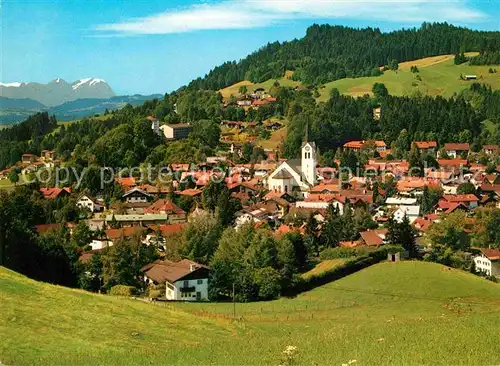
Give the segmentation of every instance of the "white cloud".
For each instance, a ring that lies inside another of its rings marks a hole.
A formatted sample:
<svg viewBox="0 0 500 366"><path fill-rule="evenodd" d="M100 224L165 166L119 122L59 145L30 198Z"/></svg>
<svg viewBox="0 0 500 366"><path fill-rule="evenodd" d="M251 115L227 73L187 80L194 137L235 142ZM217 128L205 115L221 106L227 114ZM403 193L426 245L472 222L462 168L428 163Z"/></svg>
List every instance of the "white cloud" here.
<svg viewBox="0 0 500 366"><path fill-rule="evenodd" d="M486 14L474 9L468 8L463 0L365 0L226 0L218 3L195 5L184 8L176 9L146 17L131 19L124 22L104 24L96 26L95 30L112 35L170 34L213 29L243 29L269 26L274 24L296 19L358 19L378 21L414 22L427 21L472 22L487 18Z"/></svg>

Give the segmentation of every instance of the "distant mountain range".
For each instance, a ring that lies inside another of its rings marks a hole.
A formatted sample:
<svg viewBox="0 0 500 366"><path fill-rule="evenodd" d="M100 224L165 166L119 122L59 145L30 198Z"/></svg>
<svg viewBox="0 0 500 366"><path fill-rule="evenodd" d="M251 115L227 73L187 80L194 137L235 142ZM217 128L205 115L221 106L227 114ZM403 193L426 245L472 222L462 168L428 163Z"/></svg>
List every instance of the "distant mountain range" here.
<svg viewBox="0 0 500 366"><path fill-rule="evenodd" d="M111 110L120 108L127 104L135 105L142 105L144 101L162 97L162 95L148 95L116 96L112 89L103 79L95 78L86 78L78 80L72 83L68 83L60 77L46 84L28 82L0 83L0 124L10 124L21 121L33 114L40 111L46 111L55 115L58 121L67 121L103 113L106 109Z"/></svg>
<svg viewBox="0 0 500 366"><path fill-rule="evenodd" d="M106 109L110 110L118 109L128 104L135 106L142 105L145 101L163 97L160 93L146 96L141 95L123 96L114 96L110 98L87 98L74 100L52 107L48 107L35 100L25 98L23 99L15 99L0 97L0 125L7 125L22 121L37 112L44 111L48 111L50 115L55 115L58 121L67 121L79 119L97 114L102 114Z"/></svg>
<svg viewBox="0 0 500 366"><path fill-rule="evenodd" d="M46 84L35 83L31 82L3 83L0 82L0 96L12 99L23 99L28 98L39 102L48 107L56 106L68 102L84 98L109 98L115 96L115 94L109 85L104 80L96 78L87 78L78 80L72 83L68 83L60 77Z"/></svg>

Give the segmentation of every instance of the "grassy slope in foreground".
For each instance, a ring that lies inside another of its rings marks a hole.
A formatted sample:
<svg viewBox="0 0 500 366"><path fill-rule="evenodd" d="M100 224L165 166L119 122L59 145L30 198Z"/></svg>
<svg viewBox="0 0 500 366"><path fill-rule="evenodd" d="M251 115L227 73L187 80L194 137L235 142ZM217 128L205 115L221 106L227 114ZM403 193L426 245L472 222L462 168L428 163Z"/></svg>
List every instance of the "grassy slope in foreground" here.
<svg viewBox="0 0 500 366"><path fill-rule="evenodd" d="M145 364L149 363L174 364L255 364L276 365L283 362L282 351L288 345L297 346L297 364L342 364L354 359L359 364L500 364L498 349L500 341L500 286L469 274L431 263L402 262L375 265L343 279L299 296L295 299L282 299L272 302L236 304L237 315L243 317L244 321L232 322L225 317L232 312L232 304L176 304L154 306L136 301L91 294L35 282L0 267L0 335L0 360L6 364Z"/></svg>

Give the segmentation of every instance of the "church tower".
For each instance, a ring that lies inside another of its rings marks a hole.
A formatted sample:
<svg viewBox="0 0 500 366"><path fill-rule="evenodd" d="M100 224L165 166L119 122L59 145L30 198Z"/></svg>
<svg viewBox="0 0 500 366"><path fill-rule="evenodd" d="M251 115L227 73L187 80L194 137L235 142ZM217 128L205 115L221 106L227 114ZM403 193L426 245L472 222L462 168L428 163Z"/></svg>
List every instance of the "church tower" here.
<svg viewBox="0 0 500 366"><path fill-rule="evenodd" d="M316 146L314 142L308 142L307 140L302 144L301 151L301 164L302 176L306 183L313 186L317 183L316 178L316 167L317 163L316 150Z"/></svg>

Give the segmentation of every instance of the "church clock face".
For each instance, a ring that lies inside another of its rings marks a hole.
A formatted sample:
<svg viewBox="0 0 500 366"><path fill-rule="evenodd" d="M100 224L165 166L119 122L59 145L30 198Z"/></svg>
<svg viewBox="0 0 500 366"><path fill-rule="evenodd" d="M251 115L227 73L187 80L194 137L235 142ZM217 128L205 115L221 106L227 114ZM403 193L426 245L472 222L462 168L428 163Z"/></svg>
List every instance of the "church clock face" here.
<svg viewBox="0 0 500 366"><path fill-rule="evenodd" d="M308 146L309 145L305 146L305 151L308 152L310 151L310 147Z"/></svg>

